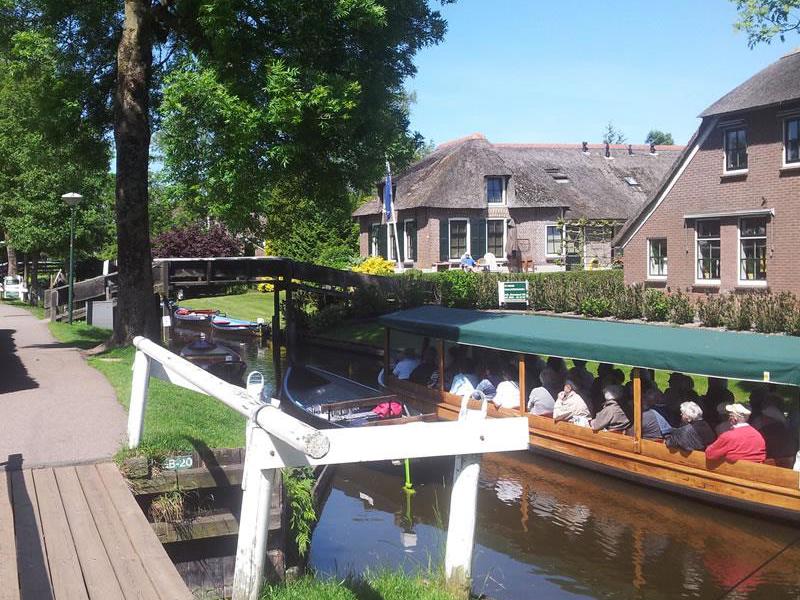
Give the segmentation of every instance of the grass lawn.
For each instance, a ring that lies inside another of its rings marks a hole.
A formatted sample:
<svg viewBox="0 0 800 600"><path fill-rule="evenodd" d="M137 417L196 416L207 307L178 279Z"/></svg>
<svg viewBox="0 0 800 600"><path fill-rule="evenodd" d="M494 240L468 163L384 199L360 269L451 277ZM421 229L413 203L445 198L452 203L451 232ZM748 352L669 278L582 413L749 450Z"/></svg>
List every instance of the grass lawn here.
<svg viewBox="0 0 800 600"><path fill-rule="evenodd" d="M262 600L305 600L309 599L320 600L456 600L456 596L452 595L445 591L442 583L420 575L410 576L403 573L390 571L375 574L368 572L360 577L351 577L344 580L321 580L308 576L289 583L267 587L262 594Z"/></svg>
<svg viewBox="0 0 800 600"><path fill-rule="evenodd" d="M267 323L271 322L274 311L273 293L260 293L254 289L242 294L215 296L209 296L179 301L180 305L189 308L211 308L219 310L231 317L255 321L259 318L263 318Z"/></svg>
<svg viewBox="0 0 800 600"><path fill-rule="evenodd" d="M14 306L25 309L32 313L35 317L41 320L45 318L45 309L40 306L32 306L26 303L16 300L3 300L2 302L11 306Z"/></svg>

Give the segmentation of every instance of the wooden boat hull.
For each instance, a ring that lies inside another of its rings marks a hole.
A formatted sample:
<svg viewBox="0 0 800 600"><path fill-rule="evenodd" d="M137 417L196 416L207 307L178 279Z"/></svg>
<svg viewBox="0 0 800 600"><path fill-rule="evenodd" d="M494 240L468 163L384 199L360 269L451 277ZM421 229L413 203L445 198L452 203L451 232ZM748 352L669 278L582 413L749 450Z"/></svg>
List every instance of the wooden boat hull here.
<svg viewBox="0 0 800 600"><path fill-rule="evenodd" d="M532 451L599 471L722 506L800 523L800 473L790 469L742 461L733 463L714 463L707 461L703 452L686 452L667 448L663 443L649 440L637 441L626 435L602 431L598 432L568 423L555 423L549 418L528 414L530 445ZM441 419L457 419L461 398L440 390L432 390L390 377L387 386L389 390L412 402L433 408ZM500 409L491 406L488 415L493 417L520 416L517 410Z"/></svg>

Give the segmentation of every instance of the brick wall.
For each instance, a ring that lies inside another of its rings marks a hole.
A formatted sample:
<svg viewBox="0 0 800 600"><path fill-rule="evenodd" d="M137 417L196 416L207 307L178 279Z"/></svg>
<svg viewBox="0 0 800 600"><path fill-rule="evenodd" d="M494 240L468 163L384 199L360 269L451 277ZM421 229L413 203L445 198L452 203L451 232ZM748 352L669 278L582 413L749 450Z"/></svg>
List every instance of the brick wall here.
<svg viewBox="0 0 800 600"><path fill-rule="evenodd" d="M800 294L800 278L795 267L797 251L800 243L800 169L782 169L783 138L782 133L783 119L776 108L753 111L743 117L748 137L748 170L745 176L723 176L723 119L708 135L700 148L663 201L624 247L625 282L644 282L654 285L666 285L674 289L689 289L696 292L709 292L754 289L739 281L739 262L738 217L733 216L720 218L720 285L710 287L697 285L695 279L695 223L682 217L688 214L774 209L775 215L767 218L767 284L771 291L787 290ZM647 238L666 238L668 249L668 276L666 282L647 281Z"/></svg>

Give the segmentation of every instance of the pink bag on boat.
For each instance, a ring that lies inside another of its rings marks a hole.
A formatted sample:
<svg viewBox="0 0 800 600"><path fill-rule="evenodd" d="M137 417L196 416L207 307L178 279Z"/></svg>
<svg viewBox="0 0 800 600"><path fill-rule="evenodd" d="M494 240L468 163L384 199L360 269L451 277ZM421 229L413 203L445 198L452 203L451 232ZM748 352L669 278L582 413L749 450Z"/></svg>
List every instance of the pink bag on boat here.
<svg viewBox="0 0 800 600"><path fill-rule="evenodd" d="M391 401L389 402L384 402L377 405L372 411L372 412L376 414L382 419L389 417L396 417L402 415L402 406L399 402Z"/></svg>

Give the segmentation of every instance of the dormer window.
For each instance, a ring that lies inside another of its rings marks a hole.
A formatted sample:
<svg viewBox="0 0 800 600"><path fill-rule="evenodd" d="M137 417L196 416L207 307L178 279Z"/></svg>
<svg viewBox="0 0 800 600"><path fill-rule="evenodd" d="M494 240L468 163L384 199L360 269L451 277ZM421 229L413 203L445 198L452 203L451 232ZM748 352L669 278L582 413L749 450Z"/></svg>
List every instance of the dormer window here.
<svg viewBox="0 0 800 600"><path fill-rule="evenodd" d="M747 147L746 136L746 129L742 126L729 128L724 131L724 146L725 160L724 169L726 173L734 173L745 172L748 167Z"/></svg>
<svg viewBox="0 0 800 600"><path fill-rule="evenodd" d="M639 186L639 182L632 176L626 176L625 178L624 176L624 180L630 187L635 187Z"/></svg>
<svg viewBox="0 0 800 600"><path fill-rule="evenodd" d="M487 204L505 204L505 177L489 176L491 177L486 177L486 198Z"/></svg>
<svg viewBox="0 0 800 600"><path fill-rule="evenodd" d="M545 172L551 176L556 183L569 183L569 177L563 172L561 168L555 167L551 168L545 168Z"/></svg>

